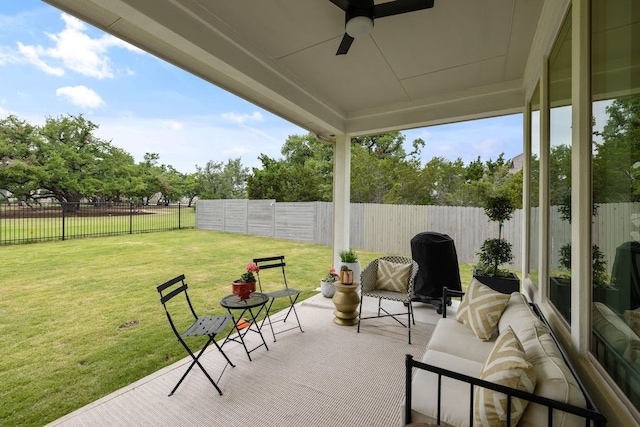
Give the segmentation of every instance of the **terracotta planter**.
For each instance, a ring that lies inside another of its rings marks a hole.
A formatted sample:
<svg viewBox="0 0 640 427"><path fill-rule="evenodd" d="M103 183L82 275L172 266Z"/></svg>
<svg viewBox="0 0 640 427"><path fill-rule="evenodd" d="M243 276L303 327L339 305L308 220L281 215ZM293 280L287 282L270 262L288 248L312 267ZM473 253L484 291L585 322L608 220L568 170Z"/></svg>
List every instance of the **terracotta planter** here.
<svg viewBox="0 0 640 427"><path fill-rule="evenodd" d="M256 292L255 291L256 282L233 282L232 287L232 293L238 295L239 300L244 300L250 298L252 292Z"/></svg>

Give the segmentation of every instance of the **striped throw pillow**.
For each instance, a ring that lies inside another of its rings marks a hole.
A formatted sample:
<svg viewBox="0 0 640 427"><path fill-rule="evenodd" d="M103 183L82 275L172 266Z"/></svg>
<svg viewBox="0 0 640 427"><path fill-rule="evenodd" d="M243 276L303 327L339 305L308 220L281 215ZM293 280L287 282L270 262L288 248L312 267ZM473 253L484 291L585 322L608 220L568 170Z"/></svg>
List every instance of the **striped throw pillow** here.
<svg viewBox="0 0 640 427"><path fill-rule="evenodd" d="M456 319L470 328L479 339L483 341L490 340L496 329L500 318L509 301L510 295L501 293L496 291L474 279L473 279L466 292L456 314Z"/></svg>
<svg viewBox="0 0 640 427"><path fill-rule="evenodd" d="M535 391L536 379L535 368L527 359L522 345L510 326L499 335L492 350L481 371L480 378L488 381L531 393ZM513 397L511 399L510 412L507 406L507 395L486 388L476 387L474 395L474 425L492 427L507 425L507 415L509 411L511 425L516 425L530 401Z"/></svg>
<svg viewBox="0 0 640 427"><path fill-rule="evenodd" d="M393 263L383 259L378 260L377 274L376 289L386 290L396 292L407 293L408 289L408 282L412 266L411 264Z"/></svg>

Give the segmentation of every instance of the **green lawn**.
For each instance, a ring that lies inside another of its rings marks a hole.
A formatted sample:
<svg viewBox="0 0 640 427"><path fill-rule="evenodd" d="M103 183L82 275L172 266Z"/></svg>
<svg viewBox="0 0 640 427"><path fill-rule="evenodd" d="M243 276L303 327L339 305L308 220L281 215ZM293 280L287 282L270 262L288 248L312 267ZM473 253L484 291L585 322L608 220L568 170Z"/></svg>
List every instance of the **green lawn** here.
<svg viewBox="0 0 640 427"><path fill-rule="evenodd" d="M190 295L198 312L223 314L218 300L230 292L231 282L243 273L245 264L255 256L286 255L288 281L292 287L303 290L302 299L312 296L331 264L331 247L262 237L231 234L190 229L162 232L0 247L2 279L0 283L0 385L0 424L10 426L37 426L45 424L184 357L185 353L170 329L155 287L169 278L184 273L190 286ZM357 251L363 268L373 259L385 254ZM471 279L471 265L461 264L461 274L464 287Z"/></svg>

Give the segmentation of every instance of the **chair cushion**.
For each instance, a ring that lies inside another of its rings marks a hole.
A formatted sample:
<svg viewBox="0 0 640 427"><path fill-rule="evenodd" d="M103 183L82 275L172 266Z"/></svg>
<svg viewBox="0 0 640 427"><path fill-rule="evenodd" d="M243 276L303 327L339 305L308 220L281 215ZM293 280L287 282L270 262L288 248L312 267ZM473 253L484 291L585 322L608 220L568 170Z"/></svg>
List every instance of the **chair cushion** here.
<svg viewBox="0 0 640 427"><path fill-rule="evenodd" d="M531 393L534 391L536 382L535 370L532 364L528 361L522 345L511 328L507 327L498 337L492 350L481 371L480 378L491 382ZM507 395L481 387L476 387L474 398L474 425L491 427L506 425L507 417ZM512 397L510 411L512 425L516 425L529 402L528 400Z"/></svg>
<svg viewBox="0 0 640 427"><path fill-rule="evenodd" d="M484 341L490 340L496 329L500 318L510 299L510 295L501 293L496 291L474 279L473 279L466 292L456 314L456 319L470 328L478 338Z"/></svg>
<svg viewBox="0 0 640 427"><path fill-rule="evenodd" d="M394 263L383 259L378 259L376 289L386 290L396 292L407 293L408 287L408 281L410 276L412 265L410 264Z"/></svg>

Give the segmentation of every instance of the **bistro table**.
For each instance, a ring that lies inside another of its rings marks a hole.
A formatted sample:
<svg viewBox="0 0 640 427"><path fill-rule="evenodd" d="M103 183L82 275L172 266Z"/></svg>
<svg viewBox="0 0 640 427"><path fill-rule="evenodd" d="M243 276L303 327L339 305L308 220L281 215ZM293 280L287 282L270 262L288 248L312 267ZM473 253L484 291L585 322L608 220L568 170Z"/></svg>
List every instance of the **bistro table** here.
<svg viewBox="0 0 640 427"><path fill-rule="evenodd" d="M223 346L229 341L233 341L242 344L250 361L251 361L250 353L264 345L268 351L268 347L263 337L257 317L265 307L269 297L263 293L257 292L253 292L248 299L241 300L236 294L231 294L224 297L220 303L222 307L226 308L233 318L234 326L229 333L222 345ZM250 350L246 347L244 336L250 331L255 332L260 336L262 343ZM250 318L246 320L248 324L242 328L238 327L239 320L242 320L248 311ZM241 311L237 318L233 312L235 311ZM237 332L237 336L232 338L233 331ZM253 311L257 308L257 312Z"/></svg>

